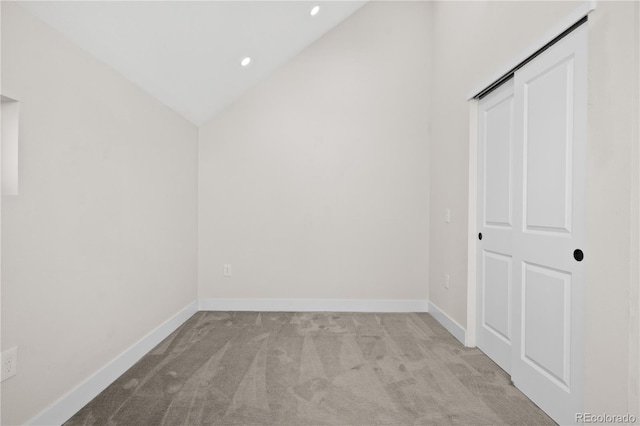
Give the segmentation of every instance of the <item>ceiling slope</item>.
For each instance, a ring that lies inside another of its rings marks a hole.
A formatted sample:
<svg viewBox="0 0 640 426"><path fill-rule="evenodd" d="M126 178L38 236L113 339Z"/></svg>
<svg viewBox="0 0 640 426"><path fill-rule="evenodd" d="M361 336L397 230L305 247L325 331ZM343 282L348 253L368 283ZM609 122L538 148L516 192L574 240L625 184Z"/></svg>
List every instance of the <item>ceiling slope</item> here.
<svg viewBox="0 0 640 426"><path fill-rule="evenodd" d="M203 124L243 94L246 90L290 59L365 4L365 1L331 1L319 2L297 1L22 1L20 4L85 50L113 68L156 98L198 126ZM246 55L252 58L250 66L242 67L239 63ZM312 17L309 12L316 5L320 5L320 12Z"/></svg>

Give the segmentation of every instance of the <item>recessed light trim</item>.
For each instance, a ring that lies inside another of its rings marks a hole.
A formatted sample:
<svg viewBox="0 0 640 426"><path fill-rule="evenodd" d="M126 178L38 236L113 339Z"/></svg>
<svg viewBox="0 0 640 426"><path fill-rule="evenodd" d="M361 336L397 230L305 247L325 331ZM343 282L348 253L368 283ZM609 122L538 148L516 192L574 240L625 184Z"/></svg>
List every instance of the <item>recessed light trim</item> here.
<svg viewBox="0 0 640 426"><path fill-rule="evenodd" d="M320 9L320 6L318 5L316 5L311 9L310 14L312 16L313 16L317 15Z"/></svg>
<svg viewBox="0 0 640 426"><path fill-rule="evenodd" d="M244 57L241 61L240 63L242 67L247 67L251 62L251 57Z"/></svg>

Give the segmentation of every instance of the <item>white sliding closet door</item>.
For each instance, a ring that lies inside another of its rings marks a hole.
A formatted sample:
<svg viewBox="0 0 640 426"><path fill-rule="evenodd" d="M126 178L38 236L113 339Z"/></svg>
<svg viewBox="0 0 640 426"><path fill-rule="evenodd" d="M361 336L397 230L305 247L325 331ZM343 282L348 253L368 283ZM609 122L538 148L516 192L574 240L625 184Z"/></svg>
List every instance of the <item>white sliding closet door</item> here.
<svg viewBox="0 0 640 426"><path fill-rule="evenodd" d="M576 424L576 414L582 411L584 275L583 249L585 240L585 177L587 36L586 25L582 25L514 73L513 86L513 116L495 108L505 104L507 88L492 93L479 104L480 115L479 156L479 231L485 235L478 247L479 316L478 346L511 374L514 384L556 421L561 424ZM501 120L501 125L491 122L491 115ZM513 129L513 139L507 139L507 129ZM510 352L510 361L504 360L507 346ZM503 150L499 155L491 151L499 147ZM503 345L495 339L491 335L501 338Z"/></svg>
<svg viewBox="0 0 640 426"><path fill-rule="evenodd" d="M514 234L514 276L518 276L518 284L514 288L514 303L518 304L519 314L514 317L514 352L512 360L512 378L515 384L555 420L562 424L576 423L575 414L582 411L584 275L584 264L581 251L585 241L585 200L586 182L585 163L587 88L587 28L584 24L515 73L515 117L517 166L521 173L516 174L517 187L514 212L518 219Z"/></svg>
<svg viewBox="0 0 640 426"><path fill-rule="evenodd" d="M483 238L479 247L477 300L480 305L478 311L480 315L478 321L477 346L506 371L510 373L512 344L512 289L513 203L513 141L514 87L512 78L479 102L478 174L479 178L478 197L480 222L478 226Z"/></svg>

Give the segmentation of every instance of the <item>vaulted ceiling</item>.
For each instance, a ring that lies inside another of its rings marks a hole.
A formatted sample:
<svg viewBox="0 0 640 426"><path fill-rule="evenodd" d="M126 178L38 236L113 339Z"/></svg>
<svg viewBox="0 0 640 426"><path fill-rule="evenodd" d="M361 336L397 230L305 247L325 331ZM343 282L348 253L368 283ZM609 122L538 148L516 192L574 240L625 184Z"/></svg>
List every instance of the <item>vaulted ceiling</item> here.
<svg viewBox="0 0 640 426"><path fill-rule="evenodd" d="M68 37L72 41L116 70L162 102L195 124L201 125L230 104L247 90L327 32L362 6L367 1L327 1L319 2L297 1L23 1L21 5ZM241 62L246 56L251 58L249 65L242 67ZM317 15L310 14L314 6L320 6Z"/></svg>

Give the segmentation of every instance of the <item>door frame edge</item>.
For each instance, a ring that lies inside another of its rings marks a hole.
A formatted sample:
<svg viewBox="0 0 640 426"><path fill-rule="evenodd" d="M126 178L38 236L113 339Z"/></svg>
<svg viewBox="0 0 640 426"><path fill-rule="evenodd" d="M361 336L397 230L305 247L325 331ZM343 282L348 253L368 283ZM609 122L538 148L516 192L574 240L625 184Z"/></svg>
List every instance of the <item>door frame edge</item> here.
<svg viewBox="0 0 640 426"><path fill-rule="evenodd" d="M476 238L477 228L477 209L478 179L477 172L478 166L477 151L478 135L478 109L479 101L474 98L469 100L469 148L468 201L468 224L467 247L467 317L465 347L476 347L477 317L477 244Z"/></svg>

